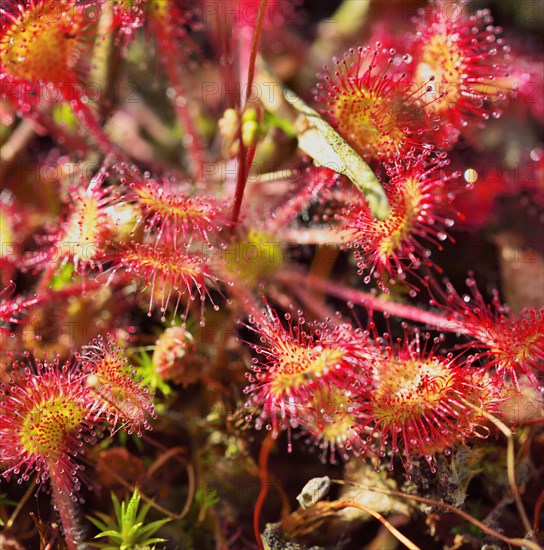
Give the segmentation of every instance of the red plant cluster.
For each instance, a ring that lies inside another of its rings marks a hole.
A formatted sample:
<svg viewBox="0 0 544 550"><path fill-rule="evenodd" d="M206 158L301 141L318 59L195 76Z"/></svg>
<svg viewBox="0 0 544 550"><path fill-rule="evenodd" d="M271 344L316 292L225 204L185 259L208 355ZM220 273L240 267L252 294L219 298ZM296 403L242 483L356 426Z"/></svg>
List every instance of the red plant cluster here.
<svg viewBox="0 0 544 550"><path fill-rule="evenodd" d="M74 363L61 364L57 357L53 362L14 363L9 381L2 384L2 409L0 417L0 434L3 442L0 452L0 459L6 466L2 474L5 478L17 474L23 481L36 474L36 482L41 483L51 478L57 490L77 500L77 490L80 485L79 471L84 467L75 460L82 451L83 444L97 438L104 427L110 424L112 430L123 428L130 432L134 429L150 428L146 415L155 416L154 408L145 388L141 387L127 365L119 349L113 348L113 342L100 340L82 351L82 356L77 355Z"/></svg>
<svg viewBox="0 0 544 550"><path fill-rule="evenodd" d="M485 433L486 415L498 413L502 397L503 380L491 371L500 358L491 358L485 366L476 366L460 354L438 354L439 338L429 347L430 334L408 333L394 342L387 332L382 338L344 323L331 326L309 324L306 332L304 318L293 327L290 314L285 315L289 329L283 327L276 313L267 307L266 316L255 322L253 328L260 336L261 344L252 344L253 350L264 359L254 361L246 390L251 395L245 409L259 411L255 424L259 430L263 425L277 435L279 430L304 426L318 445L324 449L323 458L335 460L336 450L345 459L352 453L357 456L368 453L380 460L389 454L392 468L394 455L401 454L408 473L414 457L425 457L434 472L434 454L447 451L469 437L481 437ZM542 354L542 337L535 346ZM245 420L253 420L250 413Z"/></svg>
<svg viewBox="0 0 544 550"><path fill-rule="evenodd" d="M435 473L439 455L489 435L506 399L529 388L542 402L544 366L544 309L533 306L509 310L495 290L490 303L470 275L467 296L437 276L450 268L444 254L454 242L455 223L475 232L488 222L499 197L521 195L536 213L542 210L542 150L536 146L519 156L534 161L522 183L508 170L494 178L478 174L478 158L495 140L482 132L506 113L543 115L540 102L526 110L512 91L512 75L532 83L537 61L518 52L519 65L488 10L471 13L468 1L431 0L415 17L405 37L405 52L390 46L402 42L391 37L351 48L318 75L313 97L322 116L279 85L269 99L257 96L252 87L274 72L257 54L263 35L274 44L275 21L287 24L295 1L261 1L250 18L246 1L231 1L227 19L221 17L225 2L66 0L8 0L0 10L0 85L7 114L55 145L47 158L63 169L54 183L23 181L19 191L7 171L10 190L0 193L0 339L3 347L0 368L0 464L3 478L50 480L70 549L78 545L60 495L77 495L84 446L121 430L141 436L155 417L154 394L141 383L143 376L153 389L191 385L197 380L221 394L243 434L251 422L277 438L287 430L291 452L293 433L321 451L323 462L359 458L402 463L408 476L421 461ZM144 72L157 69L156 82L144 93L167 97L160 114L138 107L120 106L106 93L93 105L86 90L90 78L104 79L124 62L133 72L139 55ZM216 65L202 62L201 71L222 82L229 93L197 104L190 87L204 77L193 66L205 56L199 47L217 54ZM120 339L107 335L122 326L129 340L154 351L153 359L133 368ZM69 326L51 345L38 329L39 321L62 318ZM39 363L28 357L48 352L57 345L61 354ZM71 328L93 322L98 329L92 336ZM90 177L83 160L99 160ZM352 323L342 314L360 305ZM398 316L415 324L392 322ZM385 312L385 327L376 312Z"/></svg>

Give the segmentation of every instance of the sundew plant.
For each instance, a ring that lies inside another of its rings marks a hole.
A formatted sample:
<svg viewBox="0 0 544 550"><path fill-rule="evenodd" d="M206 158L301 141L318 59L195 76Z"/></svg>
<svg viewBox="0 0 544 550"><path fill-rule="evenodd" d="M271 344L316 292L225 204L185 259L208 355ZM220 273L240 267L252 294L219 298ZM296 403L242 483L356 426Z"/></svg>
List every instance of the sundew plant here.
<svg viewBox="0 0 544 550"><path fill-rule="evenodd" d="M544 548L544 97L544 1L523 0L1 0L0 5L0 548L22 549L140 548L214 550Z"/></svg>

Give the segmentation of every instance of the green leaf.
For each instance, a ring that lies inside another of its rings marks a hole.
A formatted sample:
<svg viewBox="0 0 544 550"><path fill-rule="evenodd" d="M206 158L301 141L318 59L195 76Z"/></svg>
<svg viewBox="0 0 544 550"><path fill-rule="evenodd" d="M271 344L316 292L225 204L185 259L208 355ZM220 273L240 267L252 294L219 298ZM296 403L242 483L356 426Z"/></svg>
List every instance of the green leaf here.
<svg viewBox="0 0 544 550"><path fill-rule="evenodd" d="M160 538L149 538L158 530L171 520L167 518L158 520L145 524L145 519L151 507L151 503L146 503L140 508L141 498L139 491L136 487L134 492L127 500L120 502L116 495L112 493L112 500L115 518L112 518L101 512L95 513L96 517L89 517L89 519L101 532L93 538L109 538L109 544L103 543L90 543L89 545L98 548L126 549L145 548L152 544L165 541Z"/></svg>
<svg viewBox="0 0 544 550"><path fill-rule="evenodd" d="M273 88L282 92L273 92L268 100L263 100L266 109L277 114L281 113L284 118L289 116L287 104L298 112L298 117L294 122L299 148L311 156L316 164L327 167L348 177L359 191L364 195L374 216L379 219L386 219L389 213L389 203L383 187L370 167L353 149L315 110L310 107L296 94L285 86L278 80L262 58L258 55L258 71L256 77L256 82L268 86L274 84Z"/></svg>
<svg viewBox="0 0 544 550"><path fill-rule="evenodd" d="M155 393L158 389L165 397L171 394L173 390L166 382L161 379L157 373L153 364L152 354L147 353L142 349L139 356L135 358L138 370L138 374L140 377L140 384L145 387L148 387L150 392Z"/></svg>
<svg viewBox="0 0 544 550"><path fill-rule="evenodd" d="M58 272L51 278L50 285L55 291L59 291L71 282L73 273L74 271L74 267L72 263L68 263L63 266L59 272Z"/></svg>
<svg viewBox="0 0 544 550"><path fill-rule="evenodd" d="M298 111L299 116L295 124L298 139L299 147L318 163L348 177L357 188L365 197L374 216L379 219L385 219L389 212L389 204L383 188L371 168L355 151L321 116L292 91L284 89L284 98Z"/></svg>
<svg viewBox="0 0 544 550"><path fill-rule="evenodd" d="M151 506L149 503L145 503L143 507L141 509L137 516L137 520L141 522L143 522L148 513Z"/></svg>
<svg viewBox="0 0 544 550"><path fill-rule="evenodd" d="M117 531L113 530L110 530L102 532L94 537L95 539L98 538L108 537L115 538L119 538L119 534Z"/></svg>
<svg viewBox="0 0 544 550"><path fill-rule="evenodd" d="M68 102L63 102L54 106L53 111L53 120L57 125L66 127L69 131L76 131L78 122L77 118L72 108Z"/></svg>
<svg viewBox="0 0 544 550"><path fill-rule="evenodd" d="M157 520L147 525L142 527L139 532L140 536L147 536L151 535L159 529L164 525L170 521L170 519L164 519L160 520ZM149 545L149 541L148 542Z"/></svg>
<svg viewBox="0 0 544 550"><path fill-rule="evenodd" d="M265 111L264 116L264 123L271 127L277 127L281 129L286 135L292 138L297 135L292 123L288 120L280 117L276 114L269 111Z"/></svg>
<svg viewBox="0 0 544 550"><path fill-rule="evenodd" d="M107 530L110 526L106 523L105 522L100 520L95 517L90 516L86 516L88 520L92 522L99 530L103 531ZM102 517L106 515L99 512L95 515Z"/></svg>
<svg viewBox="0 0 544 550"><path fill-rule="evenodd" d="M147 546L160 542L164 542L167 540L162 538L156 537L158 538L155 538L147 539L145 545Z"/></svg>

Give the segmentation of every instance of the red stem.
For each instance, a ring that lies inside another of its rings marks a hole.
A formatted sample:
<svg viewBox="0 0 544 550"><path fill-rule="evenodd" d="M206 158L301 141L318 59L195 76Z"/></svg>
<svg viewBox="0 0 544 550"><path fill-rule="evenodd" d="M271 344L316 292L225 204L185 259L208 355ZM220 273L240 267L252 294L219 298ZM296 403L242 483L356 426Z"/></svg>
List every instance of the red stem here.
<svg viewBox="0 0 544 550"><path fill-rule="evenodd" d="M201 138L189 109L186 92L179 66L175 55L171 55L176 51L171 48L171 44L175 42L175 37L172 36L173 32L170 28L165 29L161 27L154 33L159 37L163 37L158 41L163 52L162 61L175 95L172 101L175 110L179 121L184 129L186 134L190 139L188 146L190 153L190 162L194 178L201 182L204 172L205 155ZM176 100L182 97L185 101L180 103Z"/></svg>
<svg viewBox="0 0 544 550"><path fill-rule="evenodd" d="M469 332L459 323L446 317L423 310L413 306L397 303L390 300L381 298L368 293L350 288L310 275L306 275L292 273L288 274L291 280L298 280L306 283L316 289L327 292L328 294L351 302L355 304L362 305L369 309L389 313L389 314L423 324L430 325L433 329L458 333L464 333Z"/></svg>
<svg viewBox="0 0 544 550"><path fill-rule="evenodd" d="M544 490L543 490L538 497L534 512L533 526L534 532L539 531L539 522L540 512L542 508L544 505Z"/></svg>
<svg viewBox="0 0 544 550"><path fill-rule="evenodd" d="M231 219L232 226L234 227L238 222L241 210L242 202L251 164L255 155L256 148L254 147L246 150L241 141L240 142L240 150L237 174L237 182Z"/></svg>
<svg viewBox="0 0 544 550"><path fill-rule="evenodd" d="M265 12L268 0L260 0L259 8L252 40L248 69L248 75L245 93L244 107L251 97L252 86L254 78L256 58L258 50Z"/></svg>
<svg viewBox="0 0 544 550"><path fill-rule="evenodd" d="M271 451L275 443L275 439L272 433L268 433L261 447L259 455L259 475L261 483L260 491L255 506L253 520L253 525L254 535L260 550L264 550L264 546L262 541L259 523L262 507L268 493L269 487L268 478L269 480L268 467L268 463Z"/></svg>
<svg viewBox="0 0 544 550"><path fill-rule="evenodd" d="M98 145L102 148L104 152L112 155L121 161L127 158L111 141L102 128L98 120L96 115L83 100L83 96L78 86L62 87L61 90L64 100L71 105L76 116Z"/></svg>
<svg viewBox="0 0 544 550"><path fill-rule="evenodd" d="M240 147L238 157L239 161L237 177L237 182L231 219L233 226L238 222L244 193L252 161L255 154L255 147L251 147L246 150L241 139L241 131L239 131L238 139ZM253 33L250 54L248 64L247 81L245 87L245 95L241 110L243 110L250 99L255 72L255 65L264 19L265 12L268 0L260 0L259 9L255 26ZM244 29L240 29L240 36L242 40L244 36ZM241 48L244 48L245 44L241 43Z"/></svg>
<svg viewBox="0 0 544 550"><path fill-rule="evenodd" d="M53 502L60 518L64 533L65 542L68 550L76 550L81 547L82 542L81 537L81 529L78 524L78 514L71 496L64 491L60 491L58 485L54 468L50 467L50 480L53 493Z"/></svg>
<svg viewBox="0 0 544 550"><path fill-rule="evenodd" d="M55 273L59 265L59 261L55 261L55 262L49 265L43 272L40 280L38 285L36 289L36 295L40 295L49 291L50 287L51 280Z"/></svg>

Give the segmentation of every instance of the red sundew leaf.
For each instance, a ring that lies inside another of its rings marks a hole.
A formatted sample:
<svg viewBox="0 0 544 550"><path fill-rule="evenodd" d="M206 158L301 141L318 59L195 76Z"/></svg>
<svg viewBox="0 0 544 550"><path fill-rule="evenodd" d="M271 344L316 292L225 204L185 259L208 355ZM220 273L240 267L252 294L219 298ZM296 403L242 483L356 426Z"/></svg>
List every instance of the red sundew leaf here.
<svg viewBox="0 0 544 550"><path fill-rule="evenodd" d="M82 4L66 0L11 0L4 3L0 15L0 49L2 60L0 75L7 98L22 111L38 118L42 115L37 106L44 102L68 102L80 122L107 153L118 154L90 107L82 85L84 73L88 72L90 50L93 40L91 32L96 21L96 11Z"/></svg>
<svg viewBox="0 0 544 550"><path fill-rule="evenodd" d="M456 189L455 182L459 173L446 174L443 169L450 163L442 156L429 158L429 153L415 154L413 151L402 158L396 158L387 165L389 180L384 186L390 203L390 212L384 220L376 220L365 203L354 204L348 207L339 218L343 229L348 232L350 242L348 246L357 249L356 256L360 273L370 267L370 272L365 278L365 283L370 283L372 275L382 277L378 284L387 292L383 279L405 281L407 271L414 273L423 265L433 265L429 258L431 252L423 243L431 243L441 250L441 243L449 237L447 231L453 226L456 213L451 204Z"/></svg>
<svg viewBox="0 0 544 550"><path fill-rule="evenodd" d="M83 6L66 0L12 0L3 3L0 13L0 46L3 60L1 77L17 82L40 83L49 83L64 86L78 81L75 68L84 48L87 30L95 22L88 15Z"/></svg>
<svg viewBox="0 0 544 550"><path fill-rule="evenodd" d="M196 382L201 372L200 368L192 368L188 360L195 349L195 343L192 335L186 328L179 326L174 326L166 329L156 341L152 361L154 370L159 377L163 380L173 380L180 384L187 385Z"/></svg>
<svg viewBox="0 0 544 550"><path fill-rule="evenodd" d="M307 437L306 443L321 450L320 457L323 463L329 462L335 465L338 456L346 462L352 455L358 456L365 445L361 436L355 428L359 420L361 408L354 397L356 392L342 390L336 387L325 387L316 389L314 394L301 412L302 426Z"/></svg>
<svg viewBox="0 0 544 550"><path fill-rule="evenodd" d="M461 0L458 4L449 6L438 0L432 0L427 9L422 9L416 21L417 33L413 36L415 69L413 75L413 81L417 87L434 76L431 87L422 97L426 111L441 118L441 134L453 130L462 130L470 123L482 126L484 121L492 117L498 118L501 114L500 103L504 103L508 90L502 89L496 80L507 75L510 49L499 35L502 29L492 26L493 20L488 10L481 10L470 16L466 10L467 0Z"/></svg>
<svg viewBox="0 0 544 550"><path fill-rule="evenodd" d="M356 381L367 357L368 343L364 333L346 324L331 327L326 323L306 323L301 316L294 326L290 314L284 314L289 328L284 327L277 314L267 305L266 313L249 327L259 336L260 344L249 344L263 359L255 359L251 367L253 372L246 375L250 383L243 392L253 394L244 406L251 412L245 419L250 420L256 415L255 425L259 430L263 425L277 435L281 429L297 426L307 420L304 408L311 400L317 388L341 388L347 392Z"/></svg>
<svg viewBox="0 0 544 550"><path fill-rule="evenodd" d="M212 302L214 309L218 309L217 305L213 303L208 287L216 285L219 280L212 272L208 264L207 258L195 254L178 252L161 243L155 246L133 242L123 246L120 252L118 264L113 267L113 271L122 268L129 274L138 279L150 288L150 301L148 315L150 315L156 301L160 299L160 311L164 314L168 308L172 297L176 296L176 303L174 309L174 316L177 311L182 297L186 298L188 304L183 316L187 316L190 304L198 296L201 302L201 314L203 315L204 303L207 297Z"/></svg>
<svg viewBox="0 0 544 550"><path fill-rule="evenodd" d="M31 475L38 474L37 483L44 482L54 472L58 490L72 495L79 488L78 471L81 467L75 460L85 439L91 437L94 424L88 415L89 391L84 382L84 376L66 363L62 368L56 359L52 364L46 362L24 367L16 363L9 383L0 382L2 405L0 409L0 461L7 466L2 473L2 477L20 476L19 482L28 480Z"/></svg>
<svg viewBox="0 0 544 550"><path fill-rule="evenodd" d="M116 344L111 336L99 337L81 350L81 359L82 367L86 375L86 384L91 390L94 396L90 413L94 421L104 420L112 426L112 430L125 429L130 433L136 432L140 437L142 429L151 429L146 416L155 417L154 407L147 389L141 386L137 379L135 369L131 368L120 347Z"/></svg>
<svg viewBox="0 0 544 550"><path fill-rule="evenodd" d="M373 362L371 382L363 387L355 399L359 405L357 412L359 420L355 430L366 440L361 452L366 453L369 449L375 451L377 456L385 458L387 451L391 452L391 470L394 456L400 455L409 476L412 457L424 457L434 473L434 457L436 453L442 452L472 436L481 437L486 419L485 414L497 414L501 399L500 384L483 370L469 368L461 361L456 361L450 354L446 357L438 355L433 350L440 339L435 339L435 345L430 350L421 345L420 334L411 340L407 335L394 344L388 336L377 351Z"/></svg>
<svg viewBox="0 0 544 550"><path fill-rule="evenodd" d="M131 193L127 198L135 201L137 206L141 209L141 215L147 231L155 230L157 234L157 241L165 239L177 245L178 241L182 240L182 245L188 247L195 235L209 245L218 239L220 233L228 223L222 216L222 212L225 206L224 202L211 197L199 196L189 196L182 187L165 182L161 184L145 176L142 180L131 184Z"/></svg>
<svg viewBox="0 0 544 550"><path fill-rule="evenodd" d="M444 290L433 281L427 285L432 297L431 304L437 306L459 325L459 331L475 339L458 347L473 351L472 360L484 360L486 369L493 369L503 378L507 375L511 378L517 389L519 376L526 375L535 389L539 391L543 388L536 375L544 373L544 307L539 310L524 310L520 316L513 315L507 306L501 304L497 290L494 293L492 303L487 305L474 280L471 275L466 281L471 294L461 296L448 281Z"/></svg>
<svg viewBox="0 0 544 550"><path fill-rule="evenodd" d="M70 262L74 265L74 270L78 273L85 273L88 269L101 268L108 241L114 234L116 227L111 215L111 208L117 201L110 188L105 188L104 183L108 173L104 166L91 180L87 188L75 190L70 196L67 215L63 221L53 228L49 236L45 238L46 244L35 256L34 263L58 266L62 266Z"/></svg>
<svg viewBox="0 0 544 550"><path fill-rule="evenodd" d="M323 111L334 127L367 162L374 158L387 159L401 151L413 148L420 150L432 148L433 134L438 128L438 119L433 115L427 114L419 103L428 86L428 81L414 92L407 94L405 65L409 60L409 55L397 60L396 50L384 50L378 42L374 49L369 47L361 47L356 50L350 49L341 60L334 60L335 66L331 71L325 66L328 74L318 75L321 80L316 86L316 100L329 106Z"/></svg>

